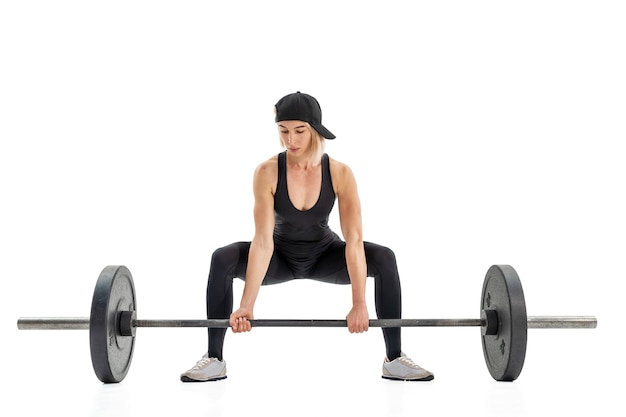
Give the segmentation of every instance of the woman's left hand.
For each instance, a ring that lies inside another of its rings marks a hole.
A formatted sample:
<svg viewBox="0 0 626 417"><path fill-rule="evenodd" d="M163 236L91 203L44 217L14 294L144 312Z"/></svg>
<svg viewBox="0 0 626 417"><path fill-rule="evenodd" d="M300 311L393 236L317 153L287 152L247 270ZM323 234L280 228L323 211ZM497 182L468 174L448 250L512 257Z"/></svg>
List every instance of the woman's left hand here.
<svg viewBox="0 0 626 417"><path fill-rule="evenodd" d="M369 327L369 317L367 307L366 305L355 305L348 314L346 318L347 319L348 329L351 333L359 333L366 332Z"/></svg>

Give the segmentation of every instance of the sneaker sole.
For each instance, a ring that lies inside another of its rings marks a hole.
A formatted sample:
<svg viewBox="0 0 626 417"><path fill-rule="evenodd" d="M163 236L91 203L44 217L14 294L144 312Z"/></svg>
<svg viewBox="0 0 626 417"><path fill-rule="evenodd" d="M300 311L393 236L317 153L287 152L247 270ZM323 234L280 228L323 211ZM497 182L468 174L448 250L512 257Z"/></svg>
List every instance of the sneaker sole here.
<svg viewBox="0 0 626 417"><path fill-rule="evenodd" d="M222 380L227 378L227 376L222 376L205 380L192 379L192 378L185 376L181 376L180 380L183 382L206 382L217 381Z"/></svg>
<svg viewBox="0 0 626 417"><path fill-rule="evenodd" d="M422 378L411 378L411 379L396 377L387 376L383 375L382 378L384 379L398 381L431 381L434 379L434 375L430 375Z"/></svg>

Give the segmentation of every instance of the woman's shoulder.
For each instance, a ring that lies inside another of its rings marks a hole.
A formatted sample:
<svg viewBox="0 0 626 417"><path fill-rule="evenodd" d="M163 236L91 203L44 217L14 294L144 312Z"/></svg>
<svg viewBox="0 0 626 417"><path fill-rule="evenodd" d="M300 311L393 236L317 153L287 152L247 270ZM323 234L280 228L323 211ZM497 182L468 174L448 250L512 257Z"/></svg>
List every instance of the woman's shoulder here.
<svg viewBox="0 0 626 417"><path fill-rule="evenodd" d="M347 164L337 160L329 156L329 164L331 172L331 174L345 175L352 172L350 168Z"/></svg>
<svg viewBox="0 0 626 417"><path fill-rule="evenodd" d="M278 155L273 155L273 156L257 165L255 172L255 177L263 177L268 178L275 177L278 171L278 165L277 163L278 159Z"/></svg>
<svg viewBox="0 0 626 417"><path fill-rule="evenodd" d="M330 157L329 158L330 173L335 191L338 194L340 194L342 190L350 188L354 185L356 180L354 176L353 172L349 166L345 163L339 161Z"/></svg>

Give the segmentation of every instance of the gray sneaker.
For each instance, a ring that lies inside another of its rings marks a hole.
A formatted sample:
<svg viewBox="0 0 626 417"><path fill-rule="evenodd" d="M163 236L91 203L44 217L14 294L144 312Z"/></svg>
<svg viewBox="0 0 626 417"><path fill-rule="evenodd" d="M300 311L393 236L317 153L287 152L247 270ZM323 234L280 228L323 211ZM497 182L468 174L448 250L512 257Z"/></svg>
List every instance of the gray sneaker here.
<svg viewBox="0 0 626 417"><path fill-rule="evenodd" d="M200 382L221 380L226 378L226 362L218 360L217 358L209 358L207 353L202 358L202 359L197 362L195 366L182 374L180 378L182 382Z"/></svg>
<svg viewBox="0 0 626 417"><path fill-rule="evenodd" d="M402 352L401 356L390 362L386 357L383 366L383 373L382 378L393 380L414 381L429 381L434 379L434 375L430 372L422 368L415 363Z"/></svg>

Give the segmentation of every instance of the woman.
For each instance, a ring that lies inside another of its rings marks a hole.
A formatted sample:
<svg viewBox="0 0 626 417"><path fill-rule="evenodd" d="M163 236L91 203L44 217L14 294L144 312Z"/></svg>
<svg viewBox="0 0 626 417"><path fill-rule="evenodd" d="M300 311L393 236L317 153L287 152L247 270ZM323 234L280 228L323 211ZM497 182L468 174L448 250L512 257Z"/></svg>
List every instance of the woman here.
<svg viewBox="0 0 626 417"><path fill-rule="evenodd" d="M234 333L250 331L254 305L261 285L266 285L304 278L339 284L352 284L352 307L346 318L349 332L360 333L368 330L369 318L366 303L365 284L367 275L374 277L376 311L379 318L392 319L401 317L401 291L395 256L390 249L362 240L361 210L355 177L347 165L330 158L324 152L325 139L335 139L334 135L322 125L320 105L313 96L297 92L281 98L275 108L280 139L285 151L260 164L255 171L253 186L255 202L254 208L255 234L252 242L238 242L216 250L212 257L207 290L207 314L209 318L230 318L230 325ZM433 380L433 374L419 367L401 352L401 339L400 328L383 328L387 356L383 364L383 378L399 380ZM209 345L207 354L193 367L181 375L181 380L185 382L218 380L226 378L226 366L222 353L226 329L209 329ZM336 198L338 203L343 241L328 227L328 219ZM246 280L239 308L233 312L232 282L235 277Z"/></svg>

